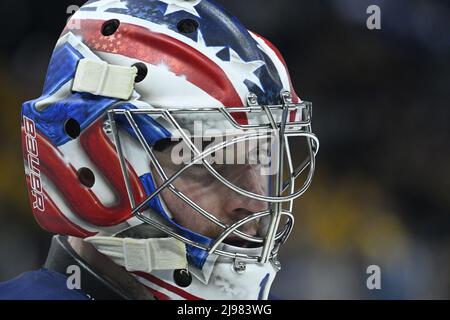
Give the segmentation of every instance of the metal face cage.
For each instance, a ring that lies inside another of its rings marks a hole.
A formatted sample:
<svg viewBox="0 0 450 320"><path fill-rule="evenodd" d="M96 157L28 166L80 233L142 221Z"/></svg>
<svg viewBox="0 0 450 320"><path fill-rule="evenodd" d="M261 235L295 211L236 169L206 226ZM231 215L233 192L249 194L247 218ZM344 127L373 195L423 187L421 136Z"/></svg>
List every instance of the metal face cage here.
<svg viewBox="0 0 450 320"><path fill-rule="evenodd" d="M258 105L256 97L250 93L248 100L248 107L222 108L171 108L127 109L115 108L108 111L108 117L132 210L132 214L143 222L189 245L220 256L248 261L265 263L276 258L279 248L288 238L293 228L294 220L293 209L295 200L304 194L312 183L316 165L316 156L319 150L319 141L312 131L312 102L293 103L290 92L282 92L283 103L279 105ZM274 179L272 194L268 196L257 194L241 188L224 178L206 159L211 154L232 144L261 138L268 135L268 131L273 132L279 146L279 150L276 161L278 166ZM195 164L201 165L211 174L228 188L247 198L268 203L268 210L255 213L230 225L225 224L213 215L202 208L175 187L173 182ZM168 189L182 201L213 223L221 227L223 231L209 247L180 234L180 232L143 214L151 200L159 196L164 189ZM140 204L135 202L116 120L117 116L125 117L158 174L164 182ZM194 157L174 174L169 177L154 153L153 148L147 141L135 118L139 116L159 117L163 119L179 132L180 137L193 153ZM187 114L220 115L234 128L246 133L238 137L200 151L183 129L176 116ZM221 245L230 234L262 247L260 255L256 256L222 250ZM294 168L289 138L300 137L306 139L307 147L307 159L298 166ZM264 236L253 236L237 229L252 221L263 218L269 219ZM256 114L268 120L263 123L242 125L238 123L233 115L238 113L252 116ZM298 121L289 121L289 115L293 112L300 113L302 118ZM299 189L295 187L296 180L303 175L307 176ZM281 218L287 219L284 227L279 231ZM280 121L276 120L276 114L280 115Z"/></svg>

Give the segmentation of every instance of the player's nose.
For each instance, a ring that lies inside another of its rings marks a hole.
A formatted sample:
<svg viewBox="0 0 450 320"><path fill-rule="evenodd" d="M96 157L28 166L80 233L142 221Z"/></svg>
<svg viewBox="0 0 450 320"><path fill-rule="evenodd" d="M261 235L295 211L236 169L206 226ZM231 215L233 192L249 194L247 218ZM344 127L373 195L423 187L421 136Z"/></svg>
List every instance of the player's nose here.
<svg viewBox="0 0 450 320"><path fill-rule="evenodd" d="M227 192L226 200L224 204L224 208L228 216L239 220L258 212L264 211L268 209L268 203L263 201L256 200L229 189ZM258 167L249 165L239 169L239 171L235 173L234 178L229 181L243 190L259 195L267 195L268 185L268 177L262 176Z"/></svg>

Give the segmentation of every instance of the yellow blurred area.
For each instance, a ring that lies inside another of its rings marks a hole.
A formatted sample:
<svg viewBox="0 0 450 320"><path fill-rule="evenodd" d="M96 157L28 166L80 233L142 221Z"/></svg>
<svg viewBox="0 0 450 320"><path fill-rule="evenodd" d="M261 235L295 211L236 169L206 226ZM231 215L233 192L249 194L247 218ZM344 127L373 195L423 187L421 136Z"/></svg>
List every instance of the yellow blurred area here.
<svg viewBox="0 0 450 320"><path fill-rule="evenodd" d="M0 135L1 139L0 158L1 177L0 178L0 195L2 203L8 203L14 206L21 212L27 212L28 205L27 194L24 175L24 170L21 147L20 122L21 105L25 99L21 93L11 81L11 77L7 77L6 72L0 68L0 100L2 104L1 108L2 112L0 118Z"/></svg>
<svg viewBox="0 0 450 320"><path fill-rule="evenodd" d="M364 177L347 177L340 181L330 179L322 168L306 195L298 200L296 204L296 222L293 233L293 241L288 242L288 246L296 245L301 241L305 241L316 250L321 250L327 253L341 253L347 251L357 252L370 259L378 258L389 253L390 258L395 251L395 258L402 259L402 255L407 253L408 241L409 237L405 228L392 207L387 195L376 183Z"/></svg>

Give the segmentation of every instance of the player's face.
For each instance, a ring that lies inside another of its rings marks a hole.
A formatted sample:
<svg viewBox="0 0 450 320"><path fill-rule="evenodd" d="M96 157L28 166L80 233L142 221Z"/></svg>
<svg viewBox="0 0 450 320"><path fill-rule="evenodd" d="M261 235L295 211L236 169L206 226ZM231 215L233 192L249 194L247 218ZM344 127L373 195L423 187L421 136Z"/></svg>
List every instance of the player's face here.
<svg viewBox="0 0 450 320"><path fill-rule="evenodd" d="M230 225L245 218L250 215L259 212L268 210L268 203L251 199L241 195L227 187L216 178L202 165L194 165L172 183L177 189L203 209L211 213L223 223ZM162 197L167 207L172 214L175 221L186 228L211 238L215 238L225 230L209 220L202 215L169 190L165 189L162 193ZM268 195L268 177L261 173L261 164L251 164L247 161L243 164L214 164L213 166L219 174L233 184L242 189L260 195ZM173 147L161 152L156 152L157 157L169 177L182 167L173 163ZM242 226L239 230L254 236L258 235L259 223L257 219ZM226 242L239 244L239 238L231 235ZM157 185L161 185L163 181L158 174L154 174Z"/></svg>

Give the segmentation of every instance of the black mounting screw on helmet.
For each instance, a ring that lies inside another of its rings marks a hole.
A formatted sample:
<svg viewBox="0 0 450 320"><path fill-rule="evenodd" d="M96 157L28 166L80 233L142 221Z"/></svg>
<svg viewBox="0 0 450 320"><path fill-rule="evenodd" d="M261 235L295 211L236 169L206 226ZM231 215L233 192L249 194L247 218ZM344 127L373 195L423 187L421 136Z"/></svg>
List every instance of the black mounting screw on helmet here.
<svg viewBox="0 0 450 320"><path fill-rule="evenodd" d="M112 19L105 22L102 27L101 32L103 36L110 36L114 34L118 29L120 25L120 21L116 19Z"/></svg>
<svg viewBox="0 0 450 320"><path fill-rule="evenodd" d="M146 65L143 63L140 62L135 64L131 67L135 67L137 70L137 75L135 79L135 83L138 83L143 81L146 77L148 73L148 69Z"/></svg>
<svg viewBox="0 0 450 320"><path fill-rule="evenodd" d="M81 128L79 122L76 120L72 118L71 118L67 120L64 125L64 130L68 137L69 136L72 140L76 139L80 136L81 132Z"/></svg>
<svg viewBox="0 0 450 320"><path fill-rule="evenodd" d="M177 24L177 28L180 33L188 34L193 33L199 28L199 24L196 20L190 19L183 19Z"/></svg>
<svg viewBox="0 0 450 320"><path fill-rule="evenodd" d="M93 172L88 168L82 168L78 170L77 175L79 180L81 184L88 188L92 188L94 186L95 182L95 176Z"/></svg>
<svg viewBox="0 0 450 320"><path fill-rule="evenodd" d="M185 288L191 285L192 281L192 276L190 272L188 270L184 269L179 269L174 271L174 275L173 275L175 283L180 287Z"/></svg>

